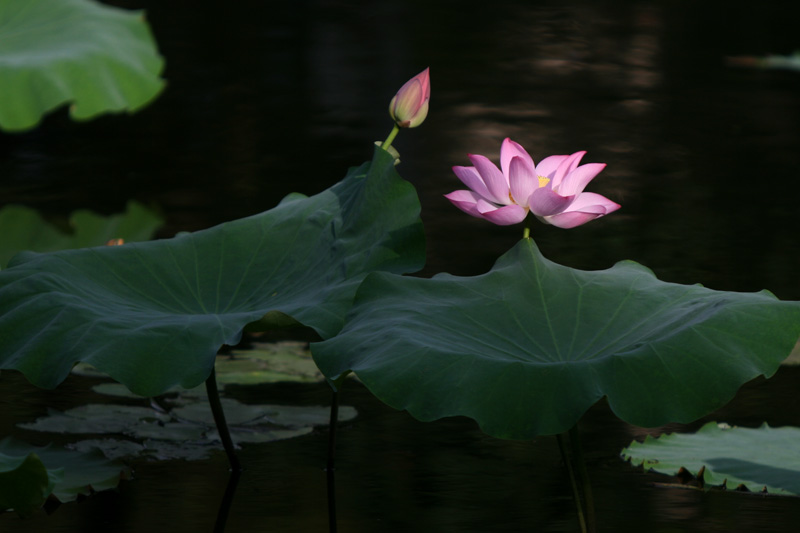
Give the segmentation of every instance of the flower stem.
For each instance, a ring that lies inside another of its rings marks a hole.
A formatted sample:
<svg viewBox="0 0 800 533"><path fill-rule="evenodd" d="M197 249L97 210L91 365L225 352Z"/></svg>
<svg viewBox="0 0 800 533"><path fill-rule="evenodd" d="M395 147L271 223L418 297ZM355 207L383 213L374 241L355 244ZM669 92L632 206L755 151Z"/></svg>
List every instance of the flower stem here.
<svg viewBox="0 0 800 533"><path fill-rule="evenodd" d="M530 237L530 229L529 227L525 227L523 233L523 239L529 239Z"/></svg>
<svg viewBox="0 0 800 533"><path fill-rule="evenodd" d="M395 124L392 130L386 140L382 143L381 148L388 151L393 141L399 132L400 128Z"/></svg>
<svg viewBox="0 0 800 533"><path fill-rule="evenodd" d="M556 435L560 451L568 473L576 507L580 529L581 533L588 533L583 511L583 506L581 501L580 492L576 478L571 458L566 446L565 439L566 433Z"/></svg>

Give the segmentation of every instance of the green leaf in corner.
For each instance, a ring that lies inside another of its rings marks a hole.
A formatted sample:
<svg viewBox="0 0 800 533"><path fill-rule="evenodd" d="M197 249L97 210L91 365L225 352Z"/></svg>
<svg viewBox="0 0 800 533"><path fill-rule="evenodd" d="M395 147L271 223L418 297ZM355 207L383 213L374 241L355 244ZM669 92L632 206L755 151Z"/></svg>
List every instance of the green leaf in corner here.
<svg viewBox="0 0 800 533"><path fill-rule="evenodd" d="M131 12L89 0L3 0L0 4L0 85L3 89L0 105L0 130L21 131L36 127L44 114L69 103L72 119L86 120L107 112L135 112L153 100L165 86L160 76L164 62L157 52L155 42L141 12Z"/></svg>
<svg viewBox="0 0 800 533"><path fill-rule="evenodd" d="M43 505L48 495L52 492L55 482L49 475L46 468L36 453L30 452L24 455L10 455L0 452L0 513L4 510L13 510L23 517L29 516Z"/></svg>
<svg viewBox="0 0 800 533"><path fill-rule="evenodd" d="M7 509L12 508L25 517L39 508L50 495L63 503L73 501L80 495L86 495L116 487L121 479L127 479L130 475L130 469L121 463L109 460L96 450L84 453L58 448L51 445L44 447L35 447L8 437L0 442L0 507Z"/></svg>
<svg viewBox="0 0 800 533"><path fill-rule="evenodd" d="M682 467L696 476L702 471L705 486L723 486L730 490L742 486L751 492L766 490L770 494L800 495L800 428L794 427L773 428L765 424L758 428L733 427L709 421L694 434L668 434L655 438L648 436L643 443L635 441L621 452L622 457L636 466L640 465L645 469L668 475L676 475Z"/></svg>

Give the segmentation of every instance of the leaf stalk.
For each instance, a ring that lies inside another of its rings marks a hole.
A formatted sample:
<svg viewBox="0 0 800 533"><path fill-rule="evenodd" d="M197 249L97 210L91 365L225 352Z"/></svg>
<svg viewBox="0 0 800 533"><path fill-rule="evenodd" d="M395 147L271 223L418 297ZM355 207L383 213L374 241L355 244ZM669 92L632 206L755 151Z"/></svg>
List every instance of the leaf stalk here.
<svg viewBox="0 0 800 533"><path fill-rule="evenodd" d="M206 379L206 388L209 402L217 429L224 448L228 458L231 471L238 472L242 470L237 456L235 452L235 448L232 440L221 403L217 386L215 369L212 369L210 376Z"/></svg>

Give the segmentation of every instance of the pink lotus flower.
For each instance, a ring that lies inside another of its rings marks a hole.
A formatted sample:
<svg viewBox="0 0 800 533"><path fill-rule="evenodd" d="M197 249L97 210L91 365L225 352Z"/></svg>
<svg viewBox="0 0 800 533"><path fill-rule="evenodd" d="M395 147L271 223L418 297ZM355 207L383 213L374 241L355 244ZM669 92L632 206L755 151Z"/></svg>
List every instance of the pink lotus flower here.
<svg viewBox="0 0 800 533"><path fill-rule="evenodd" d="M485 219L499 225L509 225L522 222L530 211L543 222L562 228L573 228L617 210L621 206L599 194L583 191L590 181L605 168L606 164L592 163L579 166L584 150L570 155L556 155L547 157L535 165L531 157L520 144L506 138L501 147L501 170L485 156L468 154L473 167L454 166L453 170L458 177L470 190L459 190L445 195L456 207L473 216Z"/></svg>
<svg viewBox="0 0 800 533"><path fill-rule="evenodd" d="M405 83L400 89L390 103L389 110L391 116L399 127L408 128L418 127L425 119L428 113L430 93L430 84L429 67L425 70Z"/></svg>

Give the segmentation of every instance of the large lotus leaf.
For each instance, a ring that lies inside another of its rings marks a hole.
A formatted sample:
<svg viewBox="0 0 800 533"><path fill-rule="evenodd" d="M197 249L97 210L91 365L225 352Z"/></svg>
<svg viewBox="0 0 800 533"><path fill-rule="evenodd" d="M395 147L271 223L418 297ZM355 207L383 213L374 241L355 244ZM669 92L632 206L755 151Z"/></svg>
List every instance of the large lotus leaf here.
<svg viewBox="0 0 800 533"><path fill-rule="evenodd" d="M156 230L163 224L163 219L154 212L135 202L129 202L125 213L105 217L87 210L79 210L72 213L69 220L70 233L66 233L44 220L38 212L25 206L9 205L0 209L0 268L5 268L11 258L17 253L24 250L42 252L102 245L113 239L121 239L125 242L131 242L151 239Z"/></svg>
<svg viewBox="0 0 800 533"><path fill-rule="evenodd" d="M0 85L3 89L0 101L0 128L15 131L33 128L41 119L42 115L66 103L71 103L70 114L75 120L86 120L104 112L136 111L154 99L164 87L164 82L159 78L164 62L157 52L154 40L141 12L130 12L88 0L3 0L0 4Z"/></svg>
<svg viewBox="0 0 800 533"><path fill-rule="evenodd" d="M424 237L419 216L420 205L413 187L396 174L393 157L377 147L373 161L351 170L343 181L312 197L292 196L270 211L205 230L165 240L38 254L27 252L16 255L7 270L0 271L0 368L16 368L37 386L53 387L64 379L76 361L86 361L142 396L155 396L176 384L190 389L205 380L213 368L216 352L222 344L236 345L245 326L276 310L316 330L323 339L339 332L358 285L369 271L409 272L420 268L424 262Z"/></svg>
<svg viewBox="0 0 800 533"><path fill-rule="evenodd" d="M46 497L51 494L61 502L73 501L79 496L116 487L121 479L129 477L130 469L120 463L106 459L103 455L96 451L84 453L58 448L49 445L45 447L34 447L27 444L7 437L0 442L0 471L4 465L22 461L30 466L23 478L15 479L0 477L0 493L7 492L15 493L14 499L22 504L14 509L21 514L29 514L40 507ZM13 484L9 487L4 485L5 480Z"/></svg>
<svg viewBox="0 0 800 533"><path fill-rule="evenodd" d="M474 278L439 275L429 280L379 274L369 275L360 288L346 326L336 338L310 345L316 363L325 375L334 379L351 369L379 399L424 421L460 414L475 419L486 433L497 437L526 439L541 434L556 434L571 428L591 405L605 395L614 413L634 425L653 426L672 421L692 421L728 401L741 384L760 374L771 375L790 352L800 333L800 302L782 302L767 292L750 294L714 291L706 288L661 282L645 266L624 261L605 271L580 271L545 260L532 240L524 239L503 256L489 273Z"/></svg>
<svg viewBox="0 0 800 533"><path fill-rule="evenodd" d="M772 428L765 424L759 428L732 427L709 422L693 434L669 434L654 438L648 435L643 443L635 441L621 452L623 458L646 469L674 476L683 468L696 475L702 471L705 485L724 486L728 489L735 489L742 485L749 491L763 491L778 494L800 495L800 428L792 427Z"/></svg>

